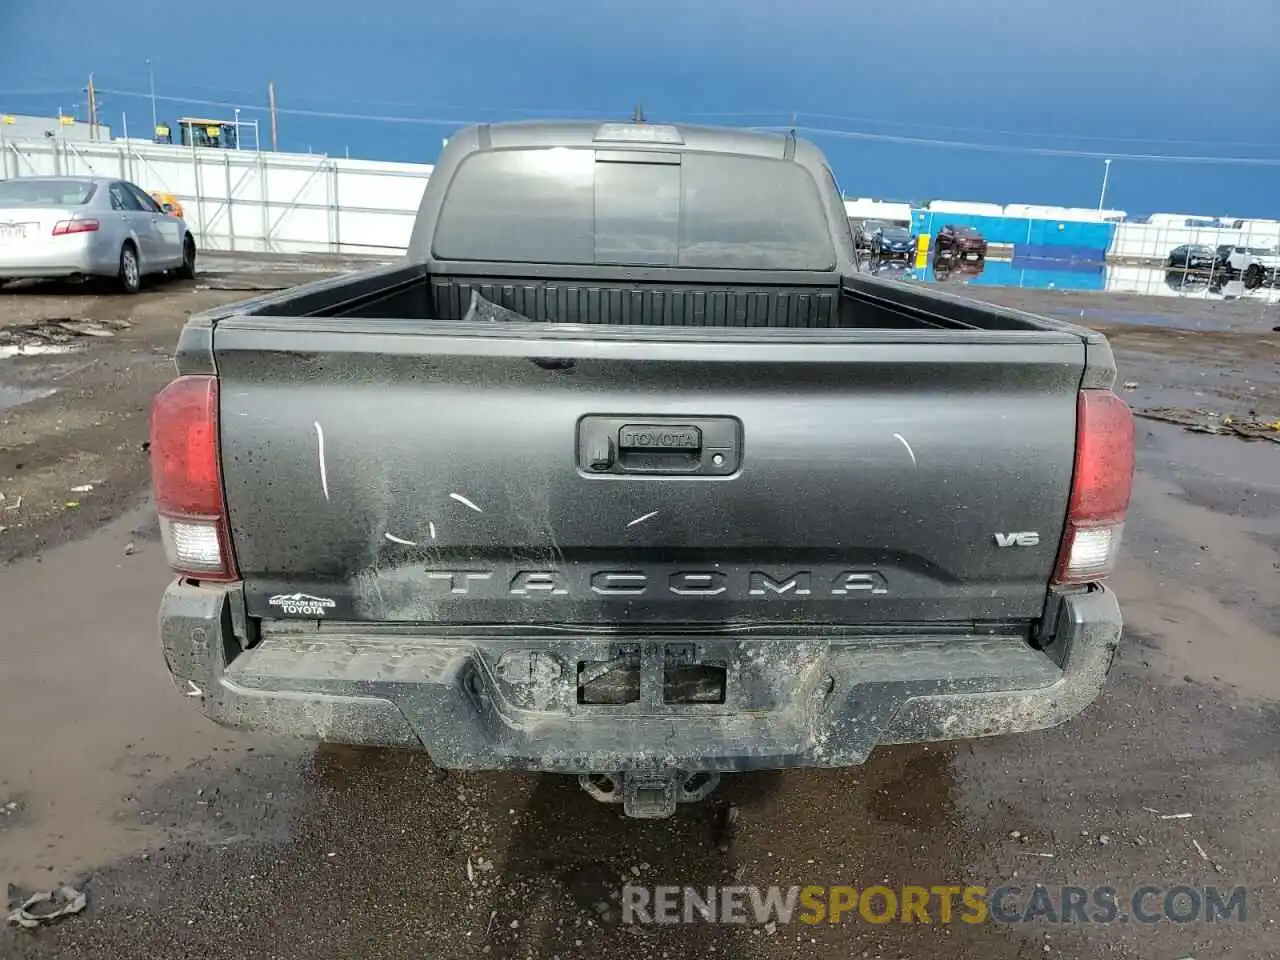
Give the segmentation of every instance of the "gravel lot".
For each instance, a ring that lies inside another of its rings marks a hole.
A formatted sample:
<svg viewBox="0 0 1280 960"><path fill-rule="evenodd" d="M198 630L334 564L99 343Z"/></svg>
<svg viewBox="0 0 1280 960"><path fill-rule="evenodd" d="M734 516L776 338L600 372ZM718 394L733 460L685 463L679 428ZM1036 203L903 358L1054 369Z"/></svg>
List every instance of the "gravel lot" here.
<svg viewBox="0 0 1280 960"><path fill-rule="evenodd" d="M1127 632L1109 690L1083 716L1051 732L957 744L879 749L862 769L743 776L727 781L708 803L660 823L627 822L564 779L534 775L441 775L422 756L330 748L234 734L207 724L167 680L155 635L155 609L167 575L146 497L146 405L172 372L169 355L186 314L249 295L242 289L295 282L326 266L225 261L195 283L158 285L135 298L99 296L73 287L0 292L0 789L0 877L22 892L74 882L89 894L89 908L45 930L0 930L0 958L275 958L574 957L1128 957L1160 960L1279 956L1280 884L1280 444L1195 434L1165 423L1139 420L1139 471L1116 588L1124 604ZM866 924L639 927L620 923L617 896L624 880L653 884L849 884L1112 885L1123 893L1143 885L1248 887L1246 922L1067 924ZM1280 419L1280 307L986 288L984 298L1102 328L1113 340L1130 404ZM16 343L68 349L5 356Z"/></svg>

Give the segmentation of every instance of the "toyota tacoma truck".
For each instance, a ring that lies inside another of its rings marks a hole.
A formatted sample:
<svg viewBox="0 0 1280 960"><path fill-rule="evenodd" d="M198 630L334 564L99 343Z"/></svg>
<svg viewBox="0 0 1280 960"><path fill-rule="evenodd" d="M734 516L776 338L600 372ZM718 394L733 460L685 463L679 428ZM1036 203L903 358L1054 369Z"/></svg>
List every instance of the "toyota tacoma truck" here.
<svg viewBox="0 0 1280 960"><path fill-rule="evenodd" d="M150 439L154 493L173 579L158 614L164 656L176 684L220 724L333 742L426 750L439 768L538 771L575 775L590 794L636 817L660 817L704 796L730 771L859 765L877 745L977 737L1051 727L1082 711L1102 689L1122 630L1118 603L1103 582L1116 560L1133 473L1133 418L1112 389L1116 371L1107 340L1083 328L861 273L839 190L819 149L791 135L648 123L541 122L474 126L449 139L423 195L407 256L393 263L191 316L176 347L177 378L154 399Z"/></svg>

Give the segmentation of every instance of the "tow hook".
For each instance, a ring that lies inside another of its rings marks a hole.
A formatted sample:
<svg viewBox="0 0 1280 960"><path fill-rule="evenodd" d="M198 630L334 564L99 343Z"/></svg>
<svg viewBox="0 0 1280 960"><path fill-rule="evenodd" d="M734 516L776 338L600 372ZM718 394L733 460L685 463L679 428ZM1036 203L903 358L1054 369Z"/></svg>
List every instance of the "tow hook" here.
<svg viewBox="0 0 1280 960"><path fill-rule="evenodd" d="M674 814L678 803L691 803L703 800L715 790L719 783L719 775L715 773L678 771L656 772L630 772L596 773L579 776L579 782L583 789L596 800L607 803L622 803L624 815L631 818L650 819L666 818Z"/></svg>

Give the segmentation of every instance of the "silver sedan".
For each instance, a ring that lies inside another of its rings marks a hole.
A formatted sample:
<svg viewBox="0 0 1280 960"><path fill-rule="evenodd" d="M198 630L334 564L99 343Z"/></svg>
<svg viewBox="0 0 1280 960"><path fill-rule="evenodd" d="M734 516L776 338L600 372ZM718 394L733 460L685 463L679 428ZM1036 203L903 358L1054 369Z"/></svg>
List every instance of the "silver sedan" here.
<svg viewBox="0 0 1280 960"><path fill-rule="evenodd" d="M186 279L195 275L196 245L183 219L164 212L152 197L131 182L103 177L21 177L0 182L0 287L9 280L96 277L114 278L123 292L136 294L145 275L172 271Z"/></svg>

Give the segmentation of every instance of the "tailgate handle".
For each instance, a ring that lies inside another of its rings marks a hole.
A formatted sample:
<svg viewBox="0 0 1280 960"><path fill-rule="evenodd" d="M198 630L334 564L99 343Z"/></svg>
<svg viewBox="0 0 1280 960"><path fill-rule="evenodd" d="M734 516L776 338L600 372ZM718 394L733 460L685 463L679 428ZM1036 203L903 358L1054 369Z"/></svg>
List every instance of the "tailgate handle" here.
<svg viewBox="0 0 1280 960"><path fill-rule="evenodd" d="M589 416L579 422L579 467L586 473L597 475L694 475L727 476L738 470L741 454L741 424L733 417L697 418L640 418Z"/></svg>

